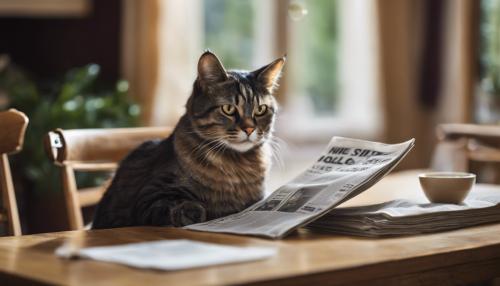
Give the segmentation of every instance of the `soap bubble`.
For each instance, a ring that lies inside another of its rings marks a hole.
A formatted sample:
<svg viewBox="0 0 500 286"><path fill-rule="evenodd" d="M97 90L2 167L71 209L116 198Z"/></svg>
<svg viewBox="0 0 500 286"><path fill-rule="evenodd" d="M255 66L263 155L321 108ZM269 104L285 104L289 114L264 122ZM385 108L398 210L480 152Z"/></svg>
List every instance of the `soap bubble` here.
<svg viewBox="0 0 500 286"><path fill-rule="evenodd" d="M295 0L296 1L291 1L288 8L288 13L290 18L295 21L298 21L308 14L308 10L306 9L305 4L304 2Z"/></svg>

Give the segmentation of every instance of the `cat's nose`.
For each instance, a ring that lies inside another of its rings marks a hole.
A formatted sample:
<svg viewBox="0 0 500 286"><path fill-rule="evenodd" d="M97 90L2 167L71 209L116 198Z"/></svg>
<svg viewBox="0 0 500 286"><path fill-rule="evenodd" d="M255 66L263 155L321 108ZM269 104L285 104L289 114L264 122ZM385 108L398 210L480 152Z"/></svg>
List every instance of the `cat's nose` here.
<svg viewBox="0 0 500 286"><path fill-rule="evenodd" d="M247 136L251 136L249 135L256 129L253 127L246 127L248 128L244 128L244 130L247 135Z"/></svg>

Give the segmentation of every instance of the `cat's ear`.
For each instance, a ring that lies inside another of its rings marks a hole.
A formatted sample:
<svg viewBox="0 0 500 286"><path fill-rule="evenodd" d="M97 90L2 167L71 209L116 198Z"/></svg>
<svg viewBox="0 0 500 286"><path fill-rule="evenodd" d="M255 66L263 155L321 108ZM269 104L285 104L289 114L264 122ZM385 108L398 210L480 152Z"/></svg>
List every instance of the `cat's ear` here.
<svg viewBox="0 0 500 286"><path fill-rule="evenodd" d="M209 51L205 51L201 56L198 63L198 78L204 83L216 83L224 81L228 78L227 74L222 64L217 57L217 56Z"/></svg>
<svg viewBox="0 0 500 286"><path fill-rule="evenodd" d="M286 61L286 55L281 58L277 59L271 63L259 69L252 72L256 77L257 81L258 81L271 93L274 91L278 84L278 81L281 75L281 73Z"/></svg>

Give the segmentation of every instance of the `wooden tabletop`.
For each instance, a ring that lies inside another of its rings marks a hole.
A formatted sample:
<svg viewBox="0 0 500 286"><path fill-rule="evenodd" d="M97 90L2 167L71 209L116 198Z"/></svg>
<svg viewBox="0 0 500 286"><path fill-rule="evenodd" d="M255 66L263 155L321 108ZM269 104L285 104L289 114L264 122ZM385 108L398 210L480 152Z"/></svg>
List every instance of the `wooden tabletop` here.
<svg viewBox="0 0 500 286"><path fill-rule="evenodd" d="M483 226L419 236L379 239L371 239L315 233L302 230L282 240L271 240L252 237L196 232L179 229L160 227L143 227L88 231L75 231L0 238L0 285L28 284L109 285L224 285L232 284L258 285L343 285L347 284L392 285L440 285L461 284L485 280L500 276L500 223ZM54 256L54 250L68 240L75 240L86 246L114 245L134 242L184 238L208 242L244 246L274 246L278 248L278 255L267 260L172 272L135 269L120 265L86 260L65 260ZM392 192L386 189L385 193L402 197L406 191ZM379 194L380 190L373 189L373 194ZM357 203L364 201L361 196ZM489 188L499 188L492 186L485 186Z"/></svg>

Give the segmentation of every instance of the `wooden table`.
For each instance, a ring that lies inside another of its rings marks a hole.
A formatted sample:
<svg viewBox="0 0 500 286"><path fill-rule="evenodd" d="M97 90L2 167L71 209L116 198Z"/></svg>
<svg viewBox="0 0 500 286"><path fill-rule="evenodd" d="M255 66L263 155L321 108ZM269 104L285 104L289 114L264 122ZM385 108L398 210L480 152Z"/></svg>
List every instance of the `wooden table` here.
<svg viewBox="0 0 500 286"><path fill-rule="evenodd" d="M302 230L282 240L272 240L249 237L186 231L180 229L156 227L144 227L91 231L73 231L16 237L0 238L0 285L26 284L114 285L222 285L232 284L287 285L342 285L349 284L364 285L440 285L461 284L487 280L500 276L500 224L489 225L427 235L380 239L370 239L315 233ZM247 246L252 245L279 247L279 254L269 260L172 272L133 269L123 266L86 260L64 260L54 256L53 250L68 240L77 240L88 246L109 245L174 238L185 238L208 242ZM380 189L369 190L350 204L356 204L374 200L386 200L380 197L382 193L392 198L413 196L421 198L407 178L404 185L395 184L403 177L392 176L379 185ZM386 189L391 185L400 189ZM393 180L391 184L385 182Z"/></svg>

